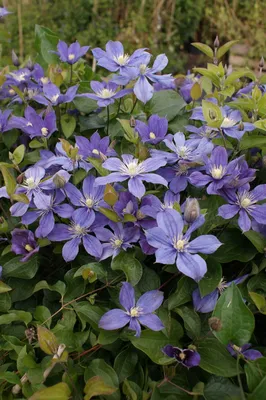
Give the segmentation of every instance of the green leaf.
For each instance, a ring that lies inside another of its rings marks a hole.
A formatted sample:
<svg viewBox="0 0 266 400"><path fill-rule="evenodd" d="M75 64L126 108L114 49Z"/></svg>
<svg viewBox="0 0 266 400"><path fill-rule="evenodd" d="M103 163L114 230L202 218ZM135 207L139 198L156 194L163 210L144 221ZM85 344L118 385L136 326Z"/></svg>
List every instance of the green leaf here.
<svg viewBox="0 0 266 400"><path fill-rule="evenodd" d="M80 302L75 304L74 303L73 307L77 314L83 324L83 330L85 327L87 322L92 325L93 328L99 331L98 324L100 319L105 312L106 311L98 306L93 305L88 302Z"/></svg>
<svg viewBox="0 0 266 400"><path fill-rule="evenodd" d="M144 395L141 389L136 383L132 381L127 381L129 380L125 379L122 386L123 394L125 394L127 400L140 400L144 398Z"/></svg>
<svg viewBox="0 0 266 400"><path fill-rule="evenodd" d="M41 59L40 61L38 60L37 62L44 62L47 64L54 64L58 63L59 59L58 55L57 55L50 51L56 51L56 49L59 39L57 35L49 29L39 25L35 25L35 47Z"/></svg>
<svg viewBox="0 0 266 400"><path fill-rule="evenodd" d="M95 100L85 97L76 97L73 101L75 106L78 110L79 111L86 114L90 114L90 113L98 108L97 103Z"/></svg>
<svg viewBox="0 0 266 400"><path fill-rule="evenodd" d="M204 277L200 280L199 284L199 288L201 296L202 297L207 295L217 288L222 278L222 268L220 264L214 258L210 257L208 257L207 262L207 272Z"/></svg>
<svg viewBox="0 0 266 400"><path fill-rule="evenodd" d="M76 121L75 117L67 114L65 114L61 117L60 121L63 133L66 138L67 138L71 137L75 130L76 126Z"/></svg>
<svg viewBox="0 0 266 400"><path fill-rule="evenodd" d="M46 323L48 327L50 327L51 321L51 315L50 311L47 307L40 305L41 306L37 306L34 313L34 317L38 322L43 323L48 319L50 320Z"/></svg>
<svg viewBox="0 0 266 400"><path fill-rule="evenodd" d="M232 229L224 232L220 235L219 240L224 244L212 255L216 260L221 263L228 263L237 260L237 261L246 262L252 260L257 253L256 249L244 235L238 230ZM245 251L242 250L245 249Z"/></svg>
<svg viewBox="0 0 266 400"><path fill-rule="evenodd" d="M142 293L153 290L158 289L160 285L160 279L156 272L152 269L145 266L144 270L143 268L143 273L141 279L138 284L138 287L139 289Z"/></svg>
<svg viewBox="0 0 266 400"><path fill-rule="evenodd" d="M0 164L0 169L3 176L4 182L6 187L6 191L11 198L14 193L16 188L16 181L14 177L6 166L3 166L3 164Z"/></svg>
<svg viewBox="0 0 266 400"><path fill-rule="evenodd" d="M261 130L266 131L266 119L261 119L257 121L254 124L257 128Z"/></svg>
<svg viewBox="0 0 266 400"><path fill-rule="evenodd" d="M12 290L12 288L6 284L4 282L0 281L0 294L5 293Z"/></svg>
<svg viewBox="0 0 266 400"><path fill-rule="evenodd" d="M104 361L105 360L99 359L94 359L89 365L85 372L84 377L86 381L93 377L98 376L103 380L105 384L109 386L114 388L118 388L119 386L119 381L116 373L113 368ZM112 393L108 399L112 400L116 400L120 399L120 394L117 390L117 392Z"/></svg>
<svg viewBox="0 0 266 400"><path fill-rule="evenodd" d="M256 388L260 383L266 376L266 358L264 357L256 360L247 362L244 367L245 372L246 376L247 382L248 387L251 392L255 390Z"/></svg>
<svg viewBox="0 0 266 400"><path fill-rule="evenodd" d="M119 383L123 382L125 379L129 377L134 373L136 365L138 361L138 357L135 351L128 349L126 349L119 353L115 359L114 364L114 370L116 371L119 381Z"/></svg>
<svg viewBox="0 0 266 400"><path fill-rule="evenodd" d="M94 158L88 158L87 160L91 163L98 173L102 176L107 176L109 173L106 169L102 167L102 161L100 159Z"/></svg>
<svg viewBox="0 0 266 400"><path fill-rule="evenodd" d="M22 161L24 157L26 148L25 145L21 144L14 150L13 155L13 159L16 165L19 165Z"/></svg>
<svg viewBox="0 0 266 400"><path fill-rule="evenodd" d="M128 282L132 284L132 286L135 286L140 280L142 276L143 271L141 263L131 254L123 251L114 258L111 263L111 268L114 270L122 270L125 274Z"/></svg>
<svg viewBox="0 0 266 400"><path fill-rule="evenodd" d="M218 48L217 53L217 58L220 59L233 45L239 42L239 40L233 40L231 41L230 41L226 43L220 47Z"/></svg>
<svg viewBox="0 0 266 400"><path fill-rule="evenodd" d="M4 132L1 137L6 147L9 149L12 147L17 140L19 135L19 131L17 129L13 129L6 132Z"/></svg>
<svg viewBox="0 0 266 400"><path fill-rule="evenodd" d="M186 331L188 336L193 340L199 337L201 332L201 321L199 316L193 309L186 306L184 306L180 308L176 308L174 311L178 313L180 315L184 322L184 327Z"/></svg>
<svg viewBox="0 0 266 400"><path fill-rule="evenodd" d="M8 312L10 309L12 305L12 302L11 297L9 293L2 293L0 296L0 312L3 313Z"/></svg>
<svg viewBox="0 0 266 400"><path fill-rule="evenodd" d="M32 318L32 317L31 313L23 311L15 310L10 310L8 313L0 316L0 325L10 324L11 323L15 321L22 321L27 325L31 322Z"/></svg>
<svg viewBox="0 0 266 400"><path fill-rule="evenodd" d="M266 375L263 379L255 389L252 393L252 394L248 396L248 400L263 400L265 398L266 386Z"/></svg>
<svg viewBox="0 0 266 400"><path fill-rule="evenodd" d="M237 362L230 354L227 350L225 346L220 343L217 339L208 337L198 344L197 350L200 354L201 357L200 366L202 369L212 374L224 377L232 377L237 375Z"/></svg>
<svg viewBox="0 0 266 400"><path fill-rule="evenodd" d="M266 300L264 296L260 294L253 292L249 292L249 295L256 306L260 312L260 313L265 314L266 314Z"/></svg>
<svg viewBox="0 0 266 400"><path fill-rule="evenodd" d="M40 290L44 290L46 289L50 291L54 291L59 293L62 297L64 295L66 290L66 286L64 282L60 281L59 281L53 285L49 285L46 281L39 281L35 286L33 292L34 293Z"/></svg>
<svg viewBox="0 0 266 400"><path fill-rule="evenodd" d="M169 296L168 301L168 309L171 310L190 301L191 301L191 294L194 289L196 286L195 282L191 279L187 277L184 276L178 281L177 288L175 292Z"/></svg>
<svg viewBox="0 0 266 400"><path fill-rule="evenodd" d="M119 222L121 220L117 213L116 212L110 209L102 207L98 207L98 211L104 215L109 219L114 222Z"/></svg>
<svg viewBox="0 0 266 400"><path fill-rule="evenodd" d="M201 97L202 93L202 90L200 85L197 81L192 87L190 91L190 95L192 99L193 100L197 100Z"/></svg>
<svg viewBox="0 0 266 400"><path fill-rule="evenodd" d="M204 388L204 399L207 400L236 400L240 399L240 388L232 383L230 380L225 378L216 376L212 376Z"/></svg>
<svg viewBox="0 0 266 400"><path fill-rule="evenodd" d="M20 259L22 257L16 257L12 259L3 265L3 276L5 279L11 277L16 278L27 279L31 279L36 275L39 265L38 255L33 255L29 260L25 262L21 262Z"/></svg>
<svg viewBox="0 0 266 400"><path fill-rule="evenodd" d="M258 135L250 135L245 134L242 138L240 142L240 150L245 150L250 148L259 147L259 148L266 147L266 136Z"/></svg>
<svg viewBox="0 0 266 400"><path fill-rule="evenodd" d="M255 326L255 321L254 316L247 306L245 304L240 291L233 282L223 293L219 299L213 312L212 317L218 318L221 322L221 329L217 331L213 331L213 333L221 343L226 345L230 342L239 346L249 342Z"/></svg>
<svg viewBox="0 0 266 400"><path fill-rule="evenodd" d="M55 385L40 390L33 394L34 395L29 398L29 400L66 400L70 399L71 391L66 383L62 382Z"/></svg>
<svg viewBox="0 0 266 400"><path fill-rule="evenodd" d="M42 326L38 326L37 329L38 339L39 345L43 352L49 355L53 355L57 353L58 345L57 340L53 332Z"/></svg>
<svg viewBox="0 0 266 400"><path fill-rule="evenodd" d="M211 47L205 44L198 42L191 43L192 47L193 46L209 57L213 59L214 53Z"/></svg>
<svg viewBox="0 0 266 400"><path fill-rule="evenodd" d="M75 272L74 277L75 278L81 276L85 279L87 279L91 283L98 279L101 279L106 277L107 276L107 272L105 268L99 263L95 262L93 263L89 263L82 266Z"/></svg>
<svg viewBox="0 0 266 400"><path fill-rule="evenodd" d="M251 71L247 69L242 69L238 71L233 71L225 80L225 85L227 86L231 84L235 81L243 77L246 77L254 81L256 80L256 75Z"/></svg>
<svg viewBox="0 0 266 400"><path fill-rule="evenodd" d="M251 242L254 245L258 251L259 252L264 254L266 247L266 238L261 234L255 231L251 230L249 231L244 233L244 234Z"/></svg>
<svg viewBox="0 0 266 400"><path fill-rule="evenodd" d="M220 88L220 79L218 75L217 77L217 74L210 70L205 68L193 68L193 72L195 73L199 73L200 74L204 77L209 79L216 87Z"/></svg>
<svg viewBox="0 0 266 400"><path fill-rule="evenodd" d="M117 119L123 128L125 135L124 135L126 139L127 140L132 143L136 144L138 141L138 134L135 130L135 129L131 127L130 122L129 120L122 119L118 119L117 117Z"/></svg>
<svg viewBox="0 0 266 400"><path fill-rule="evenodd" d="M217 128L220 127L223 120L223 117L222 112L219 106L209 101L203 100L202 103L202 110L204 117L208 124L208 126Z"/></svg>
<svg viewBox="0 0 266 400"><path fill-rule="evenodd" d="M0 381L5 381L7 382L15 385L16 384L20 385L21 384L19 376L14 372L7 371L5 372L0 372Z"/></svg>
<svg viewBox="0 0 266 400"><path fill-rule="evenodd" d="M149 114L156 114L161 117L165 117L169 121L170 121L179 114L182 109L186 106L186 104L181 96L177 92L170 90L163 90L161 91L155 92L151 100L147 104L146 106L149 111Z"/></svg>
<svg viewBox="0 0 266 400"><path fill-rule="evenodd" d="M93 397L95 396L99 396L103 395L104 396L113 394L118 389L113 387L106 384L103 379L99 376L94 376L87 381L84 390L85 394L84 400L89 400Z"/></svg>

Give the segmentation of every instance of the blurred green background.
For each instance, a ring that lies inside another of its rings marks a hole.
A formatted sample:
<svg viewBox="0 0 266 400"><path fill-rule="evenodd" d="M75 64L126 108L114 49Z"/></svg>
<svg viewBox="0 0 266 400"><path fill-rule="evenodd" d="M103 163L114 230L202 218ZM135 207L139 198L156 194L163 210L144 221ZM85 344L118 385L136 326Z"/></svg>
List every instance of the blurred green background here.
<svg viewBox="0 0 266 400"><path fill-rule="evenodd" d="M266 35L265 0L114 0L2 0L3 5L14 13L6 17L0 22L1 51L1 66L9 62L12 48L24 60L35 55L34 44L34 25L38 24L47 27L56 33L61 39L70 43L77 39L82 45L86 45L103 47L108 40L120 40L128 53L139 47L148 47L153 54L166 53L169 59L168 71L175 72L182 72L195 64L199 65L197 51L190 46L190 42L197 41L211 44L218 33L221 44L228 40L241 39L245 52L245 57L257 60L265 53ZM92 62L90 53L87 59Z"/></svg>

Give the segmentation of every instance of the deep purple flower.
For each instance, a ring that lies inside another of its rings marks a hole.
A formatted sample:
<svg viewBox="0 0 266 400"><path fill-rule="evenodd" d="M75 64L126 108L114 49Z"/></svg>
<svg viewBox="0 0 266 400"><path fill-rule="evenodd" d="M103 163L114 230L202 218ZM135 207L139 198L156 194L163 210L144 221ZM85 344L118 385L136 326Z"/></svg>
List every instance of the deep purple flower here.
<svg viewBox="0 0 266 400"><path fill-rule="evenodd" d="M97 105L100 107L106 107L115 102L115 100L120 98L130 93L132 93L132 89L126 89L118 90L119 86L115 83L111 82L107 82L91 81L90 85L92 90L95 92L93 93L85 93L77 95L76 97L85 97L90 98L97 101Z"/></svg>
<svg viewBox="0 0 266 400"><path fill-rule="evenodd" d="M95 158L105 159L106 157L117 156L115 150L110 147L110 137L106 136L102 138L97 131L91 135L89 139L83 136L75 136L76 144L79 149L79 154L85 159L90 157Z"/></svg>
<svg viewBox="0 0 266 400"><path fill-rule="evenodd" d="M178 270L185 275L190 277L196 281L198 281L205 275L207 268L205 260L196 253L211 254L215 252L221 245L221 243L214 235L202 235L189 242L191 234L203 224L205 220L202 215L190 225L190 226L184 235L183 233L184 223L180 213L173 209L169 209L164 212L157 215L157 223L158 227L150 229L146 231L146 237L149 244L156 248L156 262L164 264L172 264L176 263Z"/></svg>
<svg viewBox="0 0 266 400"><path fill-rule="evenodd" d="M97 238L104 243L102 244L103 250L100 260L103 260L111 256L114 257L118 255L122 250L126 250L129 248L134 247L132 243L136 243L139 239L140 234L138 226L128 227L123 227L123 223L117 223L109 222L109 226L111 227L112 231L109 229L101 227L94 229Z"/></svg>
<svg viewBox="0 0 266 400"><path fill-rule="evenodd" d="M82 57L86 54L89 49L90 46L85 46L81 47L79 43L77 41L73 43L68 47L67 43L63 42L64 41L59 40L57 47L57 52L53 52L56 54L61 58L59 59L63 62L67 62L69 64L74 64Z"/></svg>
<svg viewBox="0 0 266 400"><path fill-rule="evenodd" d="M109 171L117 171L103 177L96 178L95 185L105 185L108 183L117 182L121 182L129 179L128 184L128 188L131 193L138 198L142 198L145 193L146 189L142 181L150 182L154 184L161 184L167 186L166 180L160 176L154 173L149 173L156 170L160 167L166 164L166 161L162 159L161 160L157 160L153 158L149 158L142 162L139 162L139 160L128 154L122 155L123 162L117 158L110 158L101 165Z"/></svg>
<svg viewBox="0 0 266 400"><path fill-rule="evenodd" d="M51 195L47 195L41 192L38 197L34 199L34 203L37 209L33 211L29 211L24 214L22 218L22 223L25 225L29 225L34 222L40 217L39 225L35 233L36 237L41 238L46 238L53 229L55 224L54 213L63 218L69 218L73 215L74 210L72 206L68 204L60 204L64 201L65 197L62 192L58 191L55 196Z"/></svg>
<svg viewBox="0 0 266 400"><path fill-rule="evenodd" d="M162 118L157 115L152 115L149 119L147 124L141 121L137 120L136 119L136 124L135 129L138 133L143 143L157 144L161 142L165 137L167 133L168 126L168 122L166 118Z"/></svg>
<svg viewBox="0 0 266 400"><path fill-rule="evenodd" d="M48 108L45 113L38 114L31 106L28 106L25 111L25 118L13 116L10 121L10 125L14 128L20 129L25 133L30 136L31 139L35 137L41 137L48 138L57 130L56 121L56 116L55 111Z"/></svg>
<svg viewBox="0 0 266 400"><path fill-rule="evenodd" d="M78 219L85 221L90 218L89 214L92 213L94 214L94 211L97 211L99 206L104 206L107 204L103 201L104 191L105 190L104 186L94 186L95 181L95 177L93 175L89 175L84 179L83 184L82 190L83 194L71 183L67 183L65 186L65 192L73 205L79 207L74 213L74 215L78 215Z"/></svg>
<svg viewBox="0 0 266 400"><path fill-rule="evenodd" d="M235 357L238 355L242 356L247 360L253 361L259 358L263 357L263 355L257 350L253 350L249 348L252 346L250 343L244 344L244 345L240 347L230 343L230 344L227 345L227 349L232 356Z"/></svg>
<svg viewBox="0 0 266 400"><path fill-rule="evenodd" d="M102 246L98 239L92 235L94 228L97 224L95 220L95 213L89 213L87 218L84 222L84 219L80 218L79 214L73 214L72 220L70 225L60 223L55 225L52 231L48 236L48 239L52 241L68 241L63 245L62 255L66 263L75 259L79 250L79 246L82 242L87 253L99 259L102 254Z"/></svg>
<svg viewBox="0 0 266 400"><path fill-rule="evenodd" d="M173 78L171 74L163 75L157 74L162 71L166 67L168 63L168 59L165 54L161 54L157 56L154 62L152 67L148 67L151 58L151 54L147 53L143 58L142 62L139 66L135 67L122 71L121 71L120 75L114 77L112 81L120 85L124 85L128 84L132 80L138 79L137 80L134 86L134 92L137 98L145 104L152 98L154 91L154 86L149 82L156 83L160 83L162 86L167 87L173 82Z"/></svg>
<svg viewBox="0 0 266 400"><path fill-rule="evenodd" d="M55 84L51 83L48 83L43 85L43 94L38 94L34 96L33 97L34 100L39 103L48 106L50 105L55 106L59 104L68 103L72 102L76 94L78 87L78 85L73 86L67 89L66 93L65 94L61 94L60 90Z"/></svg>
<svg viewBox="0 0 266 400"><path fill-rule="evenodd" d="M172 358L175 358L176 361L186 367L189 368L198 366L200 363L201 358L199 353L197 351L190 349L181 349L177 347L175 347L171 345L167 345L162 349L163 353Z"/></svg>
<svg viewBox="0 0 266 400"><path fill-rule="evenodd" d="M119 297L120 303L126 311L119 309L114 309L109 311L103 315L99 322L99 327L105 330L115 330L123 327L129 323L129 329L137 332L136 333L135 337L139 337L141 333L141 328L140 324L145 326L154 331L159 331L165 328L163 324L157 315L153 314L154 311L160 307L163 301L163 293L157 290L154 290L147 292L141 296L137 302L135 300L135 291L131 284L127 282L123 282Z"/></svg>
<svg viewBox="0 0 266 400"><path fill-rule="evenodd" d="M223 205L219 207L218 211L218 215L225 219L230 219L239 213L238 224L243 232L249 231L251 228L251 222L250 217L254 218L257 223L262 224L266 224L266 204L257 204L257 202L266 199L266 184L262 184L264 185L259 185L250 191L240 188L237 192L233 193L228 198L228 204Z"/></svg>
<svg viewBox="0 0 266 400"><path fill-rule="evenodd" d="M22 259L20 261L24 262L28 260L31 256L39 251L39 247L34 237L34 235L31 231L24 229L20 229L16 228L11 232L12 234L12 246L11 248L14 253L23 255Z"/></svg>
<svg viewBox="0 0 266 400"><path fill-rule="evenodd" d="M227 282L222 279L217 288L213 291L205 296L201 297L200 292L198 288L194 290L192 294L193 306L196 311L202 313L208 313L214 310L215 307L219 297L225 289L227 289L233 282L237 285L242 283L248 276L249 275L243 275L243 276L229 282Z"/></svg>
<svg viewBox="0 0 266 400"><path fill-rule="evenodd" d="M5 132L13 128L11 127L8 119L12 111L13 110L9 110L1 111L0 109L0 132Z"/></svg>
<svg viewBox="0 0 266 400"><path fill-rule="evenodd" d="M143 58L147 53L145 48L136 50L131 56L124 53L124 49L122 43L118 41L108 41L106 45L106 51L99 48L92 49L93 55L97 61L98 65L112 72L115 72L119 70L122 71L135 66L139 66L143 62Z"/></svg>
<svg viewBox="0 0 266 400"><path fill-rule="evenodd" d="M0 19L1 19L7 15L13 13L9 11L4 7L0 7Z"/></svg>

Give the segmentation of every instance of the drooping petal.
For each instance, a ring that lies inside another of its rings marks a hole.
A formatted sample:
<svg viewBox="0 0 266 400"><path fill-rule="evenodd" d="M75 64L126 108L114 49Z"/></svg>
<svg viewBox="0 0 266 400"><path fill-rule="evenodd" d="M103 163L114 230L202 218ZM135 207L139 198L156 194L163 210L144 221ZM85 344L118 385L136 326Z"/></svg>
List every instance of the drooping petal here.
<svg viewBox="0 0 266 400"><path fill-rule="evenodd" d="M140 199L143 197L146 191L146 189L141 179L136 176L128 180L128 188L130 192L131 193L136 197ZM98 177L97 179L99 179Z"/></svg>
<svg viewBox="0 0 266 400"><path fill-rule="evenodd" d="M83 238L83 243L84 247L88 254L89 254L97 258L100 258L102 254L102 246L99 240L95 237L87 234Z"/></svg>
<svg viewBox="0 0 266 400"><path fill-rule="evenodd" d="M183 360L183 365L184 365L188 368L195 367L199 365L200 363L201 358L199 353L193 350L187 349L185 349L184 351L185 357L186 355L184 362Z"/></svg>
<svg viewBox="0 0 266 400"><path fill-rule="evenodd" d="M143 294L139 299L136 304L137 307L140 307L141 311L141 313L145 314L149 313L148 314L153 312L160 307L164 299L164 293L158 290L153 290Z"/></svg>
<svg viewBox="0 0 266 400"><path fill-rule="evenodd" d="M131 318L130 320L129 329L132 330L136 331L135 337L136 335L136 337L140 337L141 333L141 327L137 319L135 318Z"/></svg>
<svg viewBox="0 0 266 400"><path fill-rule="evenodd" d="M253 361L259 358L262 358L263 357L262 353L257 350L255 350L249 349L251 350L247 350L242 353L246 359L251 360L249 361Z"/></svg>
<svg viewBox="0 0 266 400"><path fill-rule="evenodd" d="M249 231L251 228L251 221L246 211L242 209L241 209L239 214L238 223L238 224L242 231L243 232Z"/></svg>
<svg viewBox="0 0 266 400"><path fill-rule="evenodd" d="M55 223L53 213L54 212L50 211L47 214L43 215L44 216L40 219L40 223L35 233L37 237L42 238L46 238L51 231L53 230Z"/></svg>
<svg viewBox="0 0 266 400"><path fill-rule="evenodd" d="M150 84L145 76L140 76L136 83L134 87L134 92L138 100L142 101L145 104L152 98L154 90L153 86Z"/></svg>
<svg viewBox="0 0 266 400"><path fill-rule="evenodd" d="M64 244L62 251L62 255L65 261L67 262L71 261L75 259L78 253L81 240L80 238L74 238Z"/></svg>
<svg viewBox="0 0 266 400"><path fill-rule="evenodd" d="M179 253L178 255L176 263L178 270L184 274L185 275L193 279L197 282L206 274L207 270L207 266L205 260L198 255L197 254L193 255L190 254L185 252Z"/></svg>
<svg viewBox="0 0 266 400"><path fill-rule="evenodd" d="M198 237L189 243L189 252L192 253L197 253L199 252L205 254L211 254L215 252L222 244L214 235L203 235Z"/></svg>
<svg viewBox="0 0 266 400"><path fill-rule="evenodd" d="M144 325L150 329L154 331L159 331L165 328L162 322L158 316L154 314L149 314L141 315L141 316L137 318L141 325Z"/></svg>
<svg viewBox="0 0 266 400"><path fill-rule="evenodd" d="M193 291L192 296L194 309L198 312L204 313L208 313L214 310L216 304L218 300L219 294L219 293L218 289L216 289L208 295L202 297L201 298L199 289L198 288Z"/></svg>
<svg viewBox="0 0 266 400"><path fill-rule="evenodd" d="M130 322L130 317L123 310L117 309L113 309L104 314L101 318L98 324L99 328L106 330L112 330L119 329L123 327Z"/></svg>
<svg viewBox="0 0 266 400"><path fill-rule="evenodd" d="M167 345L162 348L162 352L165 354L169 357L174 358L176 353L175 349L177 349L171 345Z"/></svg>
<svg viewBox="0 0 266 400"><path fill-rule="evenodd" d="M123 282L122 285L122 287L120 291L119 298L120 303L124 308L126 311L130 311L131 308L135 306L135 293L134 289L131 284L127 282Z"/></svg>

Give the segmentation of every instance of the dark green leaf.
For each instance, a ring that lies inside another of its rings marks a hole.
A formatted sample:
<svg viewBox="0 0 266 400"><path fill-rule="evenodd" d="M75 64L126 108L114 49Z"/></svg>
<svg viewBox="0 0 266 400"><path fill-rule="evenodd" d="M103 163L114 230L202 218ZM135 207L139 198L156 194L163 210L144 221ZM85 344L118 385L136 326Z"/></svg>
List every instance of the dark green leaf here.
<svg viewBox="0 0 266 400"><path fill-rule="evenodd" d="M119 255L114 258L111 264L111 268L114 270L122 270L125 274L128 281L129 282L134 286L139 282L142 276L143 271L141 263L135 258L132 254L124 252L121 252Z"/></svg>
<svg viewBox="0 0 266 400"><path fill-rule="evenodd" d="M204 277L200 280L199 285L200 292L201 296L202 297L207 295L217 288L222 278L222 268L220 264L214 258L210 257L208 257L207 262L207 272Z"/></svg>
<svg viewBox="0 0 266 400"><path fill-rule="evenodd" d="M220 235L219 240L224 244L214 253L213 257L219 262L222 263L228 263L235 260L243 262L247 262L253 259L257 253L256 249L244 235L238 230L229 230L224 232ZM245 251L242 250L245 249Z"/></svg>
<svg viewBox="0 0 266 400"><path fill-rule="evenodd" d="M138 361L138 357L135 351L128 349L126 349L119 353L114 362L114 368L117 374L120 383L124 381L127 378L131 376L134 372L136 365Z"/></svg>
<svg viewBox="0 0 266 400"><path fill-rule="evenodd" d="M206 385L204 389L204 399L207 400L240 400L240 388L232 383L230 380L222 377L212 376L208 383Z"/></svg>
<svg viewBox="0 0 266 400"><path fill-rule="evenodd" d="M33 255L29 260L25 262L21 262L20 259L22 257L16 257L12 259L3 265L3 277L5 278L14 277L12 278L32 279L35 275L37 272L39 265L38 255Z"/></svg>
<svg viewBox="0 0 266 400"><path fill-rule="evenodd" d="M155 92L151 100L147 104L146 106L150 114L156 114L162 117L166 117L170 121L179 114L182 109L186 106L186 104L183 99L178 93L174 91L168 90L167 91L163 90L164 91Z"/></svg>

